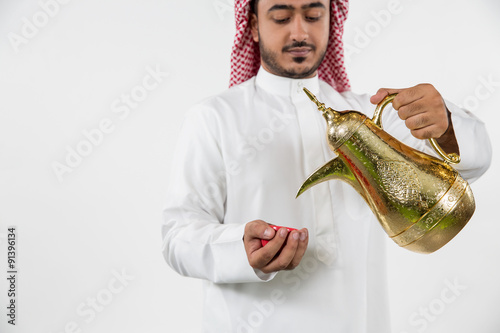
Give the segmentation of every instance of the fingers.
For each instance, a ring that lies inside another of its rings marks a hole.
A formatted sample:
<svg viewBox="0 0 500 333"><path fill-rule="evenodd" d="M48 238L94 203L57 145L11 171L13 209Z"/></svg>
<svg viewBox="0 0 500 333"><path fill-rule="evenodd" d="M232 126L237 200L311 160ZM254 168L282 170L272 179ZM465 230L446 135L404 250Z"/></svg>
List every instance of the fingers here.
<svg viewBox="0 0 500 333"><path fill-rule="evenodd" d="M438 136L434 133L440 133L438 128L434 126L428 126L428 127L411 130L411 134L415 137L423 140L425 139L429 139Z"/></svg>
<svg viewBox="0 0 500 333"><path fill-rule="evenodd" d="M288 232L287 228L281 228L275 232L266 222L259 220L248 222L245 228L245 233L243 239L245 249L250 266L260 270L265 273L269 273L287 269L293 269L299 264L307 248L308 240L308 233L307 229L295 230ZM261 239L271 239L265 246L261 245Z"/></svg>
<svg viewBox="0 0 500 333"><path fill-rule="evenodd" d="M286 269L290 270L293 269L298 266L298 265L302 259L303 255L304 255L308 245L308 230L304 228L298 231L300 232L294 231L292 235L293 239L296 235L298 239L298 246L296 251L294 257Z"/></svg>
<svg viewBox="0 0 500 333"><path fill-rule="evenodd" d="M286 228L281 228L276 232L274 237L266 244L266 246L262 247L259 240L258 248L254 251L249 253L247 249L247 254L249 261L250 265L254 268L260 269L264 271L263 268L269 265L269 264L275 257L285 243L288 235Z"/></svg>
<svg viewBox="0 0 500 333"><path fill-rule="evenodd" d="M281 250L278 255L273 258L267 265L261 268L264 273L268 273L283 270L291 270L298 266L307 248L308 240L308 232L306 228L299 230L294 230L289 234L284 247ZM284 234L288 233L285 228L281 228L278 232L278 236L281 230L285 229ZM270 242L266 247L272 243Z"/></svg>
<svg viewBox="0 0 500 333"><path fill-rule="evenodd" d="M401 119L405 121L405 125L410 129L413 136L420 139L439 138L447 129L449 124L446 106L440 94L430 85L422 85L413 90L412 98L403 99L402 103L407 103L400 106L396 105L398 108L398 114ZM407 93L403 98L408 96Z"/></svg>
<svg viewBox="0 0 500 333"><path fill-rule="evenodd" d="M405 121L405 125L409 128L413 136L420 139L438 138L445 133L449 125L447 111L444 101L438 91L430 84L420 84L414 87L403 89L397 89L381 88L371 99L372 103L379 103L386 95L394 93L398 93L392 103L394 109L397 110L400 118Z"/></svg>
<svg viewBox="0 0 500 333"><path fill-rule="evenodd" d="M402 91L402 89L396 89L384 88L380 88L375 95L371 96L370 101L373 104L377 104L379 103L387 96L394 93L398 93Z"/></svg>

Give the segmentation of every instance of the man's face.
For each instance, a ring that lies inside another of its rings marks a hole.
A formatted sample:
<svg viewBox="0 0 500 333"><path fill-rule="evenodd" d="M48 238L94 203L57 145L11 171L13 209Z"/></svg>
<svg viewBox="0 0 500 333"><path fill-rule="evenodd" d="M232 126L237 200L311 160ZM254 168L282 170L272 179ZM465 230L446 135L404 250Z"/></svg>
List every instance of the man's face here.
<svg viewBox="0 0 500 333"><path fill-rule="evenodd" d="M328 43L330 23L330 0L258 0L257 15L253 14L251 20L252 33L254 41L258 42L261 55L261 65L268 71L276 75L293 78L308 78L316 75L316 71L324 57Z"/></svg>

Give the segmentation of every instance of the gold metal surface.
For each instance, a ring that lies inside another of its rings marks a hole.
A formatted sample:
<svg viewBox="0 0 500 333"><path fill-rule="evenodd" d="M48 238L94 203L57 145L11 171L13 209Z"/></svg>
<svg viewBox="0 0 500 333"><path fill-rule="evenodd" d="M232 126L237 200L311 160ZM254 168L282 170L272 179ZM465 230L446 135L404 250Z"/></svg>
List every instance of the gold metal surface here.
<svg viewBox="0 0 500 333"><path fill-rule="evenodd" d="M434 150L438 153L440 157L442 157L445 162L449 163L456 164L460 162L460 157L457 153L452 153L448 154L442 149L434 138L430 138L429 141ZM374 117L373 115L372 121L381 128L382 128L381 118L382 112L386 105L393 101L393 100L397 94L390 94L383 99L377 106L374 112ZM311 98L311 96L307 95Z"/></svg>
<svg viewBox="0 0 500 333"><path fill-rule="evenodd" d="M311 187L327 180L340 179L353 186L368 204L389 237L400 246L412 251L422 253L431 253L442 247L456 235L468 222L475 210L474 198L469 185L448 163L458 163L460 157L445 154L434 139L430 140L433 147L445 161L436 158L416 150L400 142L382 129L381 114L384 107L393 100L395 95L389 95L377 107L371 120L358 111L336 111L319 102L314 95L304 88L305 92L322 113L327 123L327 138L330 148L339 155L314 172L304 183L298 192L297 197Z"/></svg>

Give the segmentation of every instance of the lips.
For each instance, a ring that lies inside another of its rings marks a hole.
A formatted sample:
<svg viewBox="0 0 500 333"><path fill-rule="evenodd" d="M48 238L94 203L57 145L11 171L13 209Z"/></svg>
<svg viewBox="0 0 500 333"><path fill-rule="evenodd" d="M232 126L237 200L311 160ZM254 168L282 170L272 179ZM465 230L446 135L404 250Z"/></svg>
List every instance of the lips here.
<svg viewBox="0 0 500 333"><path fill-rule="evenodd" d="M300 47L296 48L291 48L286 51L294 57L304 57L308 55L312 50L311 48L305 47Z"/></svg>

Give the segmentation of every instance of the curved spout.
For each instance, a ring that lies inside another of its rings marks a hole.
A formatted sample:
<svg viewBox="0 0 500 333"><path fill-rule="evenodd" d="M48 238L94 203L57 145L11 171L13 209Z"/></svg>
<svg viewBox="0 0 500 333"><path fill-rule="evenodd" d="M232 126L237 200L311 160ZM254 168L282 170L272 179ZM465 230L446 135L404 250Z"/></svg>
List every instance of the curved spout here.
<svg viewBox="0 0 500 333"><path fill-rule="evenodd" d="M347 165L338 157L336 157L328 162L313 173L308 178L303 184L299 190L296 196L297 197L310 188L322 182L334 179L338 179L344 181L354 187L356 191L365 197L365 194L356 178Z"/></svg>

